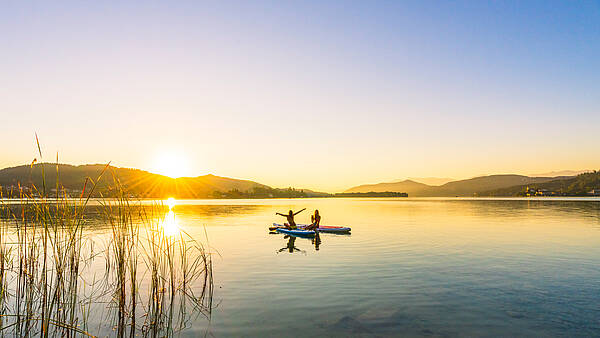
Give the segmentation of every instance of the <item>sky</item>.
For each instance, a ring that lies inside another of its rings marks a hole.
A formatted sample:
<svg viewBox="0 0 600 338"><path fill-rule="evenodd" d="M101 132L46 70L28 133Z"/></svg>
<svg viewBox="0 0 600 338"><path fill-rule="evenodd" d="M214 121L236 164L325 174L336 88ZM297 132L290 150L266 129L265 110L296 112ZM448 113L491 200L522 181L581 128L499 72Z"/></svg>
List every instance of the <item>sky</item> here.
<svg viewBox="0 0 600 338"><path fill-rule="evenodd" d="M39 136L45 160L54 162L58 151L60 162L75 164L104 163L159 172L166 167L178 175L193 176L208 174L253 180L276 187L295 187L334 192L360 184L393 181L405 177L440 177L467 178L485 174L546 172L570 169L600 169L600 1L436 1L188 1L43 2L2 1L0 13L0 168L30 163L37 156L35 133Z"/></svg>

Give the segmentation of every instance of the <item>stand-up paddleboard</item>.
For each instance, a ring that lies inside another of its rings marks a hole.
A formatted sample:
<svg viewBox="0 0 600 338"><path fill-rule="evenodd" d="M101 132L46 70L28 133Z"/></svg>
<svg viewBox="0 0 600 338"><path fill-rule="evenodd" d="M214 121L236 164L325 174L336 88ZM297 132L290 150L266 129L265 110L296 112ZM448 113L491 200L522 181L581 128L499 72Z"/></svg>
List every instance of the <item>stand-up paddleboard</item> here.
<svg viewBox="0 0 600 338"><path fill-rule="evenodd" d="M277 228L276 230L277 232L295 236L306 237L314 237L315 235L315 231L310 230L294 229L281 228Z"/></svg>
<svg viewBox="0 0 600 338"><path fill-rule="evenodd" d="M348 233L352 230L351 229L350 227L334 226L326 226L320 225L318 229L316 230L320 232L333 233ZM268 229L272 231L276 230L281 228L286 229L286 228L283 224L273 223L273 226ZM303 229L309 225L306 224L297 224L298 229Z"/></svg>

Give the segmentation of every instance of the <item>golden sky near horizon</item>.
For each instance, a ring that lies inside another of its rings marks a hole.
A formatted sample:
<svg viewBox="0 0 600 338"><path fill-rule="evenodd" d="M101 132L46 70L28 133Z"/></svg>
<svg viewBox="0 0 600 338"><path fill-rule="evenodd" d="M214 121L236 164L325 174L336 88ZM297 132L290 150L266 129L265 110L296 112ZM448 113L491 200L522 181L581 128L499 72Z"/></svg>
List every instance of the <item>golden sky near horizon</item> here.
<svg viewBox="0 0 600 338"><path fill-rule="evenodd" d="M344 190L354 185L394 181L409 177L450 177L459 179L488 174L512 173L527 174L564 170L599 169L600 79L600 9L594 3L521 7L518 11L504 3L441 3L434 9L422 3L377 3L373 4L315 3L278 4L233 2L223 3L86 4L76 3L7 3L0 14L0 40L5 48L0 58L0 111L2 118L0 167L28 164L37 154L34 134L38 132L46 161L54 161L57 151L65 164L106 163L177 176L215 175L252 180L275 187L291 186L331 192Z"/></svg>

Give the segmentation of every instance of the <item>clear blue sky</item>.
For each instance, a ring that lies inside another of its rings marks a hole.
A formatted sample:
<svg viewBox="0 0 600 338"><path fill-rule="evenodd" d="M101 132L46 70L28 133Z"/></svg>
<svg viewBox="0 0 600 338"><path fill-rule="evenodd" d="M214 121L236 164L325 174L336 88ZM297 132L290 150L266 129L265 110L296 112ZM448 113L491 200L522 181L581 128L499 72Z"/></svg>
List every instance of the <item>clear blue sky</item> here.
<svg viewBox="0 0 600 338"><path fill-rule="evenodd" d="M34 132L38 132L48 160L58 151L64 163L112 162L116 165L155 170L162 158L178 158L178 166L188 175L213 174L256 180L274 186L293 186L335 191L354 185L412 177L436 176L461 178L494 173L531 173L565 169L599 169L600 161L600 2L510 1L483 2L373 1L221 2L38 2L8 1L0 9L0 121L2 125L0 167L29 163L35 155Z"/></svg>

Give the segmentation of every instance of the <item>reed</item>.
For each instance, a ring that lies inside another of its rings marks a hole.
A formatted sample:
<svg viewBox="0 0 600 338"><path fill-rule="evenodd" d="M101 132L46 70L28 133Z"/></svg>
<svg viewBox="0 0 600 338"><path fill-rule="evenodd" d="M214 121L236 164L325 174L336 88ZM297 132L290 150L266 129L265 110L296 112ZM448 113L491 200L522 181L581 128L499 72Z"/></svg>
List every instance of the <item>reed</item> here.
<svg viewBox="0 0 600 338"><path fill-rule="evenodd" d="M70 337L74 336L113 335L120 337L131 336L173 336L186 329L201 315L210 320L213 286L211 256L206 247L182 230L176 234L165 233L164 225L170 214L160 201L148 206L128 199L126 190L107 164L100 176L86 180L84 191L79 198L69 198L59 183L57 166L57 180L52 198L48 194L45 178L40 191L35 187L10 191L7 196L0 195L0 334L14 336ZM113 175L113 191L117 191L117 198L92 198L96 193L96 187L103 175ZM92 224L103 224L103 233L91 228ZM92 222L91 210L98 211L99 218Z"/></svg>

